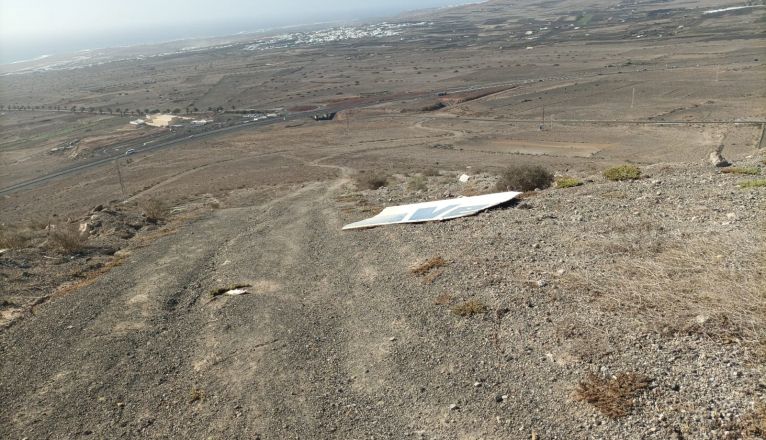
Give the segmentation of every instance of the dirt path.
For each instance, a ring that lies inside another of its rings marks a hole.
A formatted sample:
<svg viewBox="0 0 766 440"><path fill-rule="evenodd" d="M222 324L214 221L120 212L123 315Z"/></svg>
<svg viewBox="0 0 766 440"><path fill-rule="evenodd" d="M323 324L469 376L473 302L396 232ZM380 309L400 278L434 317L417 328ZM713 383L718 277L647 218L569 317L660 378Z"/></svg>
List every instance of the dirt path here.
<svg viewBox="0 0 766 440"><path fill-rule="evenodd" d="M345 175L331 185L313 184L262 206L223 210L131 256L128 262L90 286L39 308L36 314L0 336L3 357L1 398L5 404L0 423L5 438L72 438L92 432L108 438L131 437L140 433L154 437L223 435L226 439L278 432L277 439L291 434L323 437L344 426L359 434L378 431L404 432L408 417L397 418L378 406L385 389L377 378L388 376L383 360L392 342L394 319L378 311L390 309L389 297L368 295L370 283L376 279L377 269L361 254L362 238L339 233L341 225L330 202L333 193L346 179ZM252 284L251 295L210 299L209 289L233 283ZM385 424L376 428L377 418L385 418ZM369 424L355 425L357 419L365 419Z"/></svg>

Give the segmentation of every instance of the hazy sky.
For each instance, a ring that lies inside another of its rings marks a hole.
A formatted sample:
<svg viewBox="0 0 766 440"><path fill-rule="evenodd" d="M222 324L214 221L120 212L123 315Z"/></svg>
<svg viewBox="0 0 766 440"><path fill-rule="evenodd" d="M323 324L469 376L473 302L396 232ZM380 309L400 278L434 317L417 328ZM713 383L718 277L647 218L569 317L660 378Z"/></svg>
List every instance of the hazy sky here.
<svg viewBox="0 0 766 440"><path fill-rule="evenodd" d="M69 33L91 33L109 30L118 31L141 30L149 27L165 25L183 25L190 26L234 21L244 24L247 20L262 26L268 23L295 24L318 20L340 19L394 13L398 11L460 3L460 0L275 0L270 1L254 0L100 0L0 0L0 37L13 41L20 37L37 38Z"/></svg>
<svg viewBox="0 0 766 440"><path fill-rule="evenodd" d="M70 53L81 50L161 42L194 37L221 36L279 26L380 17L410 10L467 3L471 0L202 0L0 0L0 63L29 59L49 54Z"/></svg>

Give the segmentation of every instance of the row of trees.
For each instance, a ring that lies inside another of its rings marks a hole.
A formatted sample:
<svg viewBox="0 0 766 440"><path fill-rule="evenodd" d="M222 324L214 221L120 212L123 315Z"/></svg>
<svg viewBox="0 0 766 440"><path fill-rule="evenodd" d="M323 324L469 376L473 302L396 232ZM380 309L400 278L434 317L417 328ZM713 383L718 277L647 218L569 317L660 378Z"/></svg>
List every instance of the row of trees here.
<svg viewBox="0 0 766 440"><path fill-rule="evenodd" d="M64 111L86 113L108 114L112 115L117 114L122 116L135 115L142 115L163 113L160 109L142 109L112 108L110 107L102 108L78 106L72 106L68 109L59 105L55 106L50 105L46 106L19 105L15 104L7 105L0 104L0 111L4 110L15 111ZM173 109L165 108L164 113L180 114L183 113L187 114L198 113L200 110L196 107L186 107L185 109L177 108ZM208 111L222 111L224 107L219 107L215 109L208 107Z"/></svg>
<svg viewBox="0 0 766 440"><path fill-rule="evenodd" d="M104 114L126 116L137 116L162 113L171 114L185 114L187 115L201 112L199 108L193 106L189 106L184 109L178 108L173 109L167 108L163 110L157 108L153 109L135 109L104 107L92 107L78 106L74 105L68 108L57 105L39 106L11 104L12 105L4 105L0 104L0 111L4 110L15 111L53 111L78 113ZM234 105L228 111L222 106L215 107L209 106L206 112L217 112L221 113L225 111L232 113L249 113L255 111L251 109L242 109L238 110Z"/></svg>

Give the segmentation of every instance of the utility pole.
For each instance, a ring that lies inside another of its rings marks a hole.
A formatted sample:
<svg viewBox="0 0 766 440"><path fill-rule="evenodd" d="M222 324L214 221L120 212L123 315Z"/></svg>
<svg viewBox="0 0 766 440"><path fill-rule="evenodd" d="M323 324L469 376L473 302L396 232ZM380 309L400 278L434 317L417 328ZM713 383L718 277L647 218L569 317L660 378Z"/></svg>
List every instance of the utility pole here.
<svg viewBox="0 0 766 440"><path fill-rule="evenodd" d="M545 124L545 109L543 105L542 108L542 123L540 127L542 131L543 128L544 130Z"/></svg>
<svg viewBox="0 0 766 440"><path fill-rule="evenodd" d="M115 160L116 169L118 177L122 192L123 197L125 197L126 193L124 182L122 177L119 163L119 159Z"/></svg>

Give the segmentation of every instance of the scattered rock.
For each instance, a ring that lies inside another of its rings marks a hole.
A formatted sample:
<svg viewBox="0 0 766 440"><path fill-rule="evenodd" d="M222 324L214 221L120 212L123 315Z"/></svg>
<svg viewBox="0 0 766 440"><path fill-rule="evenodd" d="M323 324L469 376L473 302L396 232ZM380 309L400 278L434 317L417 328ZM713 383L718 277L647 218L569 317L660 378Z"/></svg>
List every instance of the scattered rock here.
<svg viewBox="0 0 766 440"><path fill-rule="evenodd" d="M721 144L715 150L711 152L709 156L709 160L712 165L716 167L726 167L732 164L722 156L722 152L725 145Z"/></svg>

